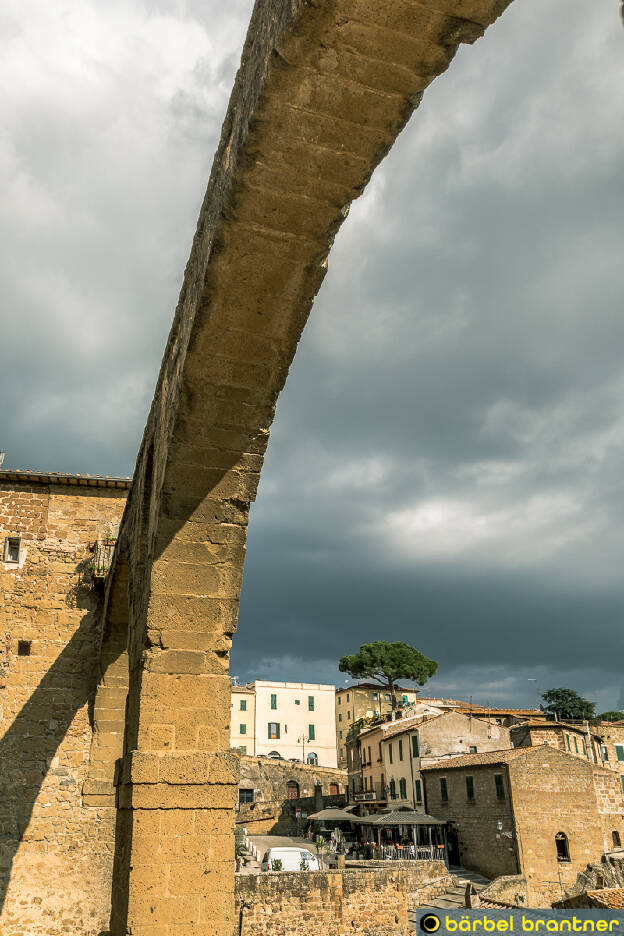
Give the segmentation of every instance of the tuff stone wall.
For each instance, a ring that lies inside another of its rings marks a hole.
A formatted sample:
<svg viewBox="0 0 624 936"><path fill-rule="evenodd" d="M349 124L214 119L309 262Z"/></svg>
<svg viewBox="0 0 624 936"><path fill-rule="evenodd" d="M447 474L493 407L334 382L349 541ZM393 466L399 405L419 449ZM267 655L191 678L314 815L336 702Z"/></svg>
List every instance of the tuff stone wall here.
<svg viewBox="0 0 624 936"><path fill-rule="evenodd" d="M0 771L0 926L3 936L53 934L70 931L81 936L95 936L107 927L115 816L113 808L85 808L82 797L92 735L89 702L93 695L99 640L97 609L101 596L86 573L91 543L116 531L124 507L128 483L118 488L7 480L0 475L0 548L8 535L21 536L19 563L0 562L1 714ZM30 641L30 655L18 656L18 641Z"/></svg>
<svg viewBox="0 0 624 936"><path fill-rule="evenodd" d="M248 832L262 833L293 834L304 830L307 824L305 820L306 816L324 806L341 806L346 802L347 772L333 768L325 768L274 760L264 757L241 756L240 761L240 773L239 788L254 790L254 803L240 803L236 818L237 824L247 827ZM286 786L289 781L297 782L300 796L296 799L288 799ZM303 813L298 823L295 810L298 806ZM331 795L335 787L340 792L336 795Z"/></svg>
<svg viewBox="0 0 624 936"><path fill-rule="evenodd" d="M405 936L408 928L407 909L417 906L415 895L445 878L448 883L451 879L442 862L396 863L392 867L317 872L271 872L258 875L236 875L236 916L240 932L248 936L329 936ZM411 867L393 867L409 863Z"/></svg>
<svg viewBox="0 0 624 936"><path fill-rule="evenodd" d="M392 0L341 0L316 5L303 0L257 0L199 221L139 457L118 550L129 556L129 684L125 757L136 751L169 757L177 781L154 786L152 797L135 799L131 779L118 813L111 931L116 936L163 919L161 936L173 936L175 926L194 923L201 932L229 936L233 925L233 873L226 857L212 862L193 899L175 906L166 873L150 880L143 872L151 863L151 852L134 850L140 823L158 827L158 809L187 837L182 853L190 871L202 860L206 844L193 833L197 802L179 763L180 754L226 752L229 744L230 700L228 655L237 620L249 505L254 500L275 406L312 304L326 272L329 249L353 199L360 194L435 77L446 69L461 42L474 42L508 4L508 0ZM224 811L219 835L232 836L237 780L232 776L202 801L201 809Z"/></svg>

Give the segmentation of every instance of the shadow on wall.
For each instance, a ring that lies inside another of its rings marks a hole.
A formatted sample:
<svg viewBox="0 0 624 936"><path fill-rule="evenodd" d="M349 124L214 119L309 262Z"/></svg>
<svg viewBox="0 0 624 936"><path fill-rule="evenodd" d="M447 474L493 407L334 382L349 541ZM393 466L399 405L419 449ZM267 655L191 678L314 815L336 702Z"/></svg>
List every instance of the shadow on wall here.
<svg viewBox="0 0 624 936"><path fill-rule="evenodd" d="M30 698L24 705L0 741L0 915L3 909L14 859L21 844L30 840L26 834L36 800L48 773L58 776L60 790L74 790L78 783L65 766L51 767L52 761L76 714L92 697L95 685L95 665L97 660L94 644L94 611L85 614L79 627L42 679Z"/></svg>

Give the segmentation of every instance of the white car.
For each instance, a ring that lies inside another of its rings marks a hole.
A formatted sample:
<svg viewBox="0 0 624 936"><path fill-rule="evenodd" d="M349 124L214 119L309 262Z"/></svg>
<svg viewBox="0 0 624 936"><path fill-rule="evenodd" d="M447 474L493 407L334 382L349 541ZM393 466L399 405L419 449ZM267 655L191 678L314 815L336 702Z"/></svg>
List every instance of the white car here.
<svg viewBox="0 0 624 936"><path fill-rule="evenodd" d="M261 865L261 871L281 870L286 871L299 871L303 870L316 871L320 870L318 859L309 851L304 848L298 847L279 847L269 849L264 856ZM281 868L275 869L274 864L277 859L281 862Z"/></svg>

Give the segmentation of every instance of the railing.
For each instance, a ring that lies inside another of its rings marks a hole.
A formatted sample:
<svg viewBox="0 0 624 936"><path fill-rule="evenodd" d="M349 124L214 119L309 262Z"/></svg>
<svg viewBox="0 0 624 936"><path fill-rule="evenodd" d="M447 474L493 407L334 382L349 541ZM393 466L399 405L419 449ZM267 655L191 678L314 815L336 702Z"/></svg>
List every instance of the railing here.
<svg viewBox="0 0 624 936"><path fill-rule="evenodd" d="M89 566L89 570L94 580L104 580L108 574L111 566L116 540L112 538L107 538L98 541L93 545L91 558Z"/></svg>
<svg viewBox="0 0 624 936"><path fill-rule="evenodd" d="M435 846L419 846L414 844L403 846L381 846L374 849L374 858L378 857L384 860L432 860L444 858L444 850Z"/></svg>

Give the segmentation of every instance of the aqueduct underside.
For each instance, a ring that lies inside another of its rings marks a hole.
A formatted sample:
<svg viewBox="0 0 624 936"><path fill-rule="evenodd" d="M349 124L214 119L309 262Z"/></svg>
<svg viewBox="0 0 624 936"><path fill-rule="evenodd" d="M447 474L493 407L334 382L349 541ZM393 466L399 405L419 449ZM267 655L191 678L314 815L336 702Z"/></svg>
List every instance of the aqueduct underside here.
<svg viewBox="0 0 624 936"><path fill-rule="evenodd" d="M328 251L353 199L357 197L409 118L430 82L448 66L460 43L475 41L510 2L505 0L257 0L198 225L118 541L118 567L109 584L103 667L116 666L128 630L129 687L123 753L94 739L97 766L89 796L106 798L112 795L114 754L123 755L117 777L117 822L111 934L232 936L235 930L233 888L233 814L236 791L236 760L229 752L230 688L227 659L237 619L249 505L254 498L275 406L316 293L326 272Z"/></svg>

